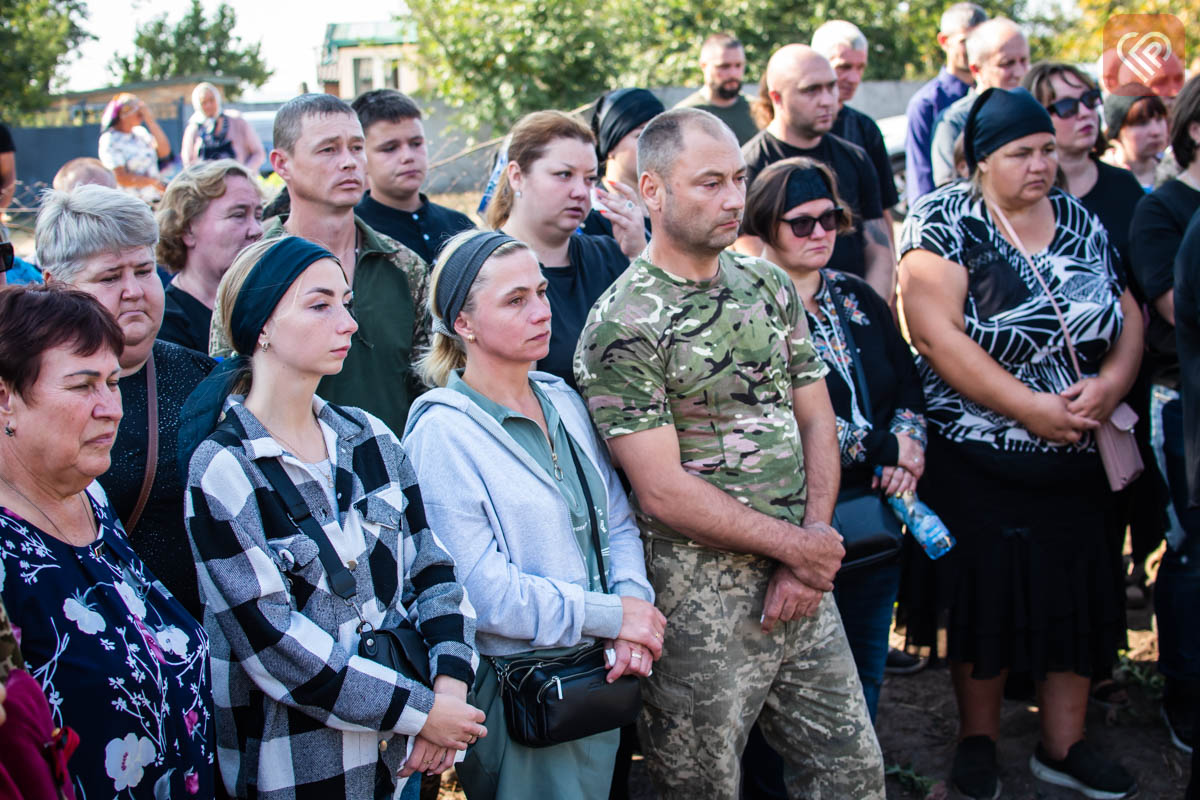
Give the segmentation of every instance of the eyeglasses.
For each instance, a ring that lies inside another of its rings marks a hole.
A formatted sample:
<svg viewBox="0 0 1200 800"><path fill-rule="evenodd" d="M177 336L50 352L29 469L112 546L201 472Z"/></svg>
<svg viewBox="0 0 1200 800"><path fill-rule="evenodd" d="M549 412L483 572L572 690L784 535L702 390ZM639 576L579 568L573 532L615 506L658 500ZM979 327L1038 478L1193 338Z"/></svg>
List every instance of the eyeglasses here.
<svg viewBox="0 0 1200 800"><path fill-rule="evenodd" d="M805 238L812 235L816 225L819 223L823 231L835 231L845 220L843 207L834 207L817 216L803 215L790 220L783 220L784 223L789 225L794 235L799 238Z"/></svg>
<svg viewBox="0 0 1200 800"><path fill-rule="evenodd" d="M7 272L13 268L15 261L14 245L10 242L0 242L0 272Z"/></svg>
<svg viewBox="0 0 1200 800"><path fill-rule="evenodd" d="M1087 91L1077 98L1064 98L1056 101L1046 106L1047 110L1060 118L1066 119L1075 116L1078 112L1081 102L1088 110L1095 110L1101 101L1101 92L1097 89Z"/></svg>

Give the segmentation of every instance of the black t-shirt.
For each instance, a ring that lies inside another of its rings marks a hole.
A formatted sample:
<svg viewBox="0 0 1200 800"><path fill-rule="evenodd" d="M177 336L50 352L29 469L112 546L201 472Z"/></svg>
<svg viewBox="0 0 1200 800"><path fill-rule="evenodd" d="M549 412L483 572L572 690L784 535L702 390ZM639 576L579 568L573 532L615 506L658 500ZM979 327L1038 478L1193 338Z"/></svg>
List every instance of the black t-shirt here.
<svg viewBox="0 0 1200 800"><path fill-rule="evenodd" d="M1145 301L1137 281L1130 281L1129 258L1129 231L1134 212L1140 199L1145 196L1144 190L1130 171L1096 160L1098 171L1096 183L1090 191L1079 199L1085 208L1097 216L1108 232L1109 241L1118 255L1114 265L1120 272L1121 279L1127 282L1138 301Z"/></svg>
<svg viewBox="0 0 1200 800"><path fill-rule="evenodd" d="M1147 334L1148 363L1153 381L1173 386L1178 381L1179 367L1174 327L1159 314L1153 305L1154 300L1172 289L1175 259L1190 219L1200 205L1200 192L1177 179L1170 179L1152 193L1141 198L1136 207L1129 234L1131 271L1149 303L1149 322Z"/></svg>
<svg viewBox="0 0 1200 800"><path fill-rule="evenodd" d="M1176 320L1175 331L1180 372L1180 387L1184 416L1184 439L1187 469L1187 495L1190 505L1200 506L1200 215L1194 215L1187 228L1174 263L1174 296Z"/></svg>
<svg viewBox="0 0 1200 800"><path fill-rule="evenodd" d="M879 179L881 204L886 209L895 205L899 199L896 189L890 160L881 130L873 118L849 106L844 105L835 120L831 133L863 148L870 159Z"/></svg>
<svg viewBox="0 0 1200 800"><path fill-rule="evenodd" d="M806 156L819 160L831 168L837 180L839 193L853 214L855 227L852 233L838 237L828 268L864 277L866 272L863 221L882 218L883 209L880 201L878 177L864 149L835 135L825 134L816 147L805 149L797 148L778 139L766 131L762 131L743 146L743 155L747 164L747 187L751 186L757 174L774 162L793 157Z"/></svg>
<svg viewBox="0 0 1200 800"><path fill-rule="evenodd" d="M131 544L150 570L198 620L202 617L196 571L184 523L184 486L182 469L178 460L178 437L180 425L180 410L195 387L211 372L216 362L206 355L163 341L156 341L153 348L156 376L158 416L158 452L155 476L150 495L136 528L127 532ZM124 413L111 454L111 468L98 479L105 490L115 514L124 523L130 517L139 497L146 470L148 418L146 382L147 369L143 367L138 373L121 378L119 382Z"/></svg>
<svg viewBox="0 0 1200 800"><path fill-rule="evenodd" d="M577 388L573 371L574 352L584 324L592 306L603 292L624 272L630 262L613 238L584 234L575 234L570 239L568 252L569 266L542 266L542 271L548 282L547 295L552 312L550 348L546 357L538 362L537 369L565 379L573 388Z"/></svg>
<svg viewBox="0 0 1200 800"><path fill-rule="evenodd" d="M158 334L158 339L176 344L203 353L208 353L212 311L194 297L171 283L165 290L164 318Z"/></svg>
<svg viewBox="0 0 1200 800"><path fill-rule="evenodd" d="M419 195L423 205L415 212L406 212L385 205L377 201L367 192L356 208L356 214L371 228L396 240L418 254L430 268L443 244L456 233L474 228L475 224L466 215L443 206L430 202L424 194Z"/></svg>
<svg viewBox="0 0 1200 800"><path fill-rule="evenodd" d="M0 122L0 153L15 152L15 145L8 127Z"/></svg>

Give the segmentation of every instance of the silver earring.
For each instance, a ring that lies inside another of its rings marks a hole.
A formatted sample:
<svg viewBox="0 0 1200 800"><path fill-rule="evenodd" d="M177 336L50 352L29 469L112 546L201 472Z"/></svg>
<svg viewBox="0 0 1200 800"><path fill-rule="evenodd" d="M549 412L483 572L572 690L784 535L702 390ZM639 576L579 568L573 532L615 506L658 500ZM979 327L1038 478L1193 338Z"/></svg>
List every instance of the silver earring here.
<svg viewBox="0 0 1200 800"><path fill-rule="evenodd" d="M466 338L468 342L474 343L476 340L476 338L474 334L468 334Z"/></svg>
<svg viewBox="0 0 1200 800"><path fill-rule="evenodd" d="M4 432L6 436L11 437L15 437L15 430L11 426L11 425L6 423L4 428Z"/></svg>
<svg viewBox="0 0 1200 800"><path fill-rule="evenodd" d="M522 198L523 194L522 194L521 190L515 190L514 194L516 198Z"/></svg>
<svg viewBox="0 0 1200 800"><path fill-rule="evenodd" d="M269 348L270 344L269 341L263 341L259 345L262 351L266 352Z"/></svg>

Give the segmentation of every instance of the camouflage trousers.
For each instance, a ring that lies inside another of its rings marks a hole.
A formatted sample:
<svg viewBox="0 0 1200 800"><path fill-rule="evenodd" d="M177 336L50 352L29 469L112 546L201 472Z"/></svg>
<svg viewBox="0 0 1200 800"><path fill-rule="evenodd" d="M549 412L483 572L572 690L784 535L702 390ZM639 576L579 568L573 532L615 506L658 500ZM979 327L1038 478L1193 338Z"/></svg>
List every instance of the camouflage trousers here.
<svg viewBox="0 0 1200 800"><path fill-rule="evenodd" d="M867 709L853 659L833 597L826 593L815 616L778 624L769 635L762 632L760 622L767 585L775 563L767 559L727 553L646 537L647 571L656 593L656 604L667 618L663 657L643 684L643 709L638 726L648 771L662 800L737 800L741 777L740 758L751 728L757 719L767 740L785 761L784 777L790 797L814 800L884 800L883 758Z"/></svg>

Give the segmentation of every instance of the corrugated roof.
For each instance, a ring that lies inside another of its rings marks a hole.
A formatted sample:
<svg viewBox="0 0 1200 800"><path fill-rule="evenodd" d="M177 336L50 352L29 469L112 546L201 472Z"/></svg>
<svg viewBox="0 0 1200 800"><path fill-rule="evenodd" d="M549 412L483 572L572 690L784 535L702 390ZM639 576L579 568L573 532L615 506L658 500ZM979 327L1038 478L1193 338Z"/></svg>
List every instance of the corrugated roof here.
<svg viewBox="0 0 1200 800"><path fill-rule="evenodd" d="M416 21L410 17L386 21L338 23L329 24L326 29L324 51L326 60L330 59L337 49L345 47L377 45L412 44L417 43L417 28Z"/></svg>

